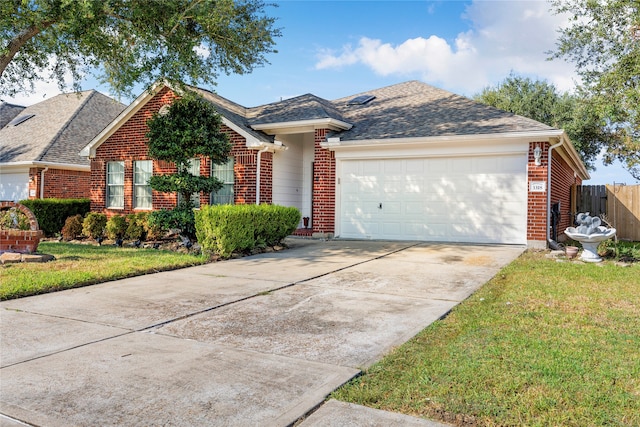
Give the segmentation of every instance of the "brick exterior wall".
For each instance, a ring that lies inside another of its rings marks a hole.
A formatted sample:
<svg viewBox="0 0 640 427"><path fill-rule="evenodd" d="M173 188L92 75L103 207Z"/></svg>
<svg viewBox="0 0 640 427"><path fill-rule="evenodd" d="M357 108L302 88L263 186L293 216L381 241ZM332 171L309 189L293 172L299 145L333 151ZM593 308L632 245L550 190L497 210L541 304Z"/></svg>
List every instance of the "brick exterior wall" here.
<svg viewBox="0 0 640 427"><path fill-rule="evenodd" d="M529 144L528 165L528 186L533 181L545 182L545 192L528 192L527 241L532 242L541 242L536 246L546 246L547 234L547 204L548 188L547 175L549 142L535 142ZM574 176L574 172L557 151L553 151L551 165L551 185L550 204L560 201L561 205L561 216L558 228L558 238L561 239L562 232L568 227L572 225L574 213L570 213L571 199L571 186L582 182L580 178ZM542 149L541 166L535 166L534 151L537 144Z"/></svg>
<svg viewBox="0 0 640 427"><path fill-rule="evenodd" d="M551 194L550 200L552 204L560 202L561 210L561 217L557 228L558 232L558 240L561 241L565 240L564 231L567 227L573 226L573 220L576 212L571 212L571 185L581 185L582 179L576 176L573 171L562 157L555 151L552 154L552 171Z"/></svg>
<svg viewBox="0 0 640 427"><path fill-rule="evenodd" d="M312 198L312 227L314 233L330 234L334 234L335 226L335 199L336 165L334 152L328 150L321 147L320 143L326 140L327 129L319 129L315 131L314 142L314 162Z"/></svg>
<svg viewBox="0 0 640 427"><path fill-rule="evenodd" d="M110 216L116 214L127 214L133 212L133 162L139 160L148 160L146 140L147 120L163 106L171 103L178 96L166 86L150 100L99 147L97 148L95 157L91 162L91 181L90 188L91 210L104 213ZM235 182L234 186L235 204L256 203L256 175L257 151L246 148L246 139L228 127L222 126L232 144L231 154L234 158ZM124 161L125 170L124 193L124 209L106 209L106 168L109 161ZM272 203L272 153L261 153L261 203ZM177 195L152 191L152 201L153 209L172 208L177 204ZM153 160L153 174L157 175L177 172L174 163ZM210 159L200 159L200 176L210 176L211 164ZM200 193L201 206L209 203L209 194Z"/></svg>
<svg viewBox="0 0 640 427"><path fill-rule="evenodd" d="M90 198L90 193L91 173L88 171L79 171L49 168L44 174L44 198ZM41 173L45 168L29 168L29 199L37 199L41 198L40 190L41 186Z"/></svg>

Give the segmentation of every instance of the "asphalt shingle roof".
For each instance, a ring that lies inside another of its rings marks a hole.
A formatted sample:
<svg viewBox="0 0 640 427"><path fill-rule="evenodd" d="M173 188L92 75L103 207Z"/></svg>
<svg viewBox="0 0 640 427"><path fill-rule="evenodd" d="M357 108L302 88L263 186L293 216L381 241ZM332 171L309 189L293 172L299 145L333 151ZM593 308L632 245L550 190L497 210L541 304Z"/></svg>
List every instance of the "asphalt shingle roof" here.
<svg viewBox="0 0 640 427"><path fill-rule="evenodd" d="M448 92L418 81L410 81L337 99L332 102L348 122L354 125L350 130L335 133L343 140L357 140L466 135L549 130L553 128L542 123L482 104L465 97ZM349 101L357 96L366 94L376 96L373 100L363 105L348 105Z"/></svg>
<svg viewBox="0 0 640 427"><path fill-rule="evenodd" d="M333 103L324 99L311 94L307 94L274 103L252 108L249 110L250 120L250 124L254 125L320 119L332 118L337 120L344 121L343 116Z"/></svg>
<svg viewBox="0 0 640 427"><path fill-rule="evenodd" d="M353 124L351 129L334 133L330 136L338 136L343 140L362 140L485 134L542 131L555 129L542 123L479 103L467 98L415 80L356 94L330 101L311 94L307 94L281 101L256 107L247 108L207 91L201 89L197 90L215 105L223 116L262 139L269 138L263 133L252 130L251 126L256 125L331 118ZM374 99L362 105L349 105L349 101L360 95L373 95Z"/></svg>
<svg viewBox="0 0 640 427"><path fill-rule="evenodd" d="M3 102L0 105L0 129L7 125L14 118L22 111L27 107L7 103Z"/></svg>
<svg viewBox="0 0 640 427"><path fill-rule="evenodd" d="M16 126L10 125L0 128L0 163L37 161L83 165L89 165L89 159L78 155L80 150L114 119L126 106L94 90L59 95L25 108L17 117L33 114L31 118Z"/></svg>
<svg viewBox="0 0 640 427"><path fill-rule="evenodd" d="M251 128L248 117L249 113L247 108L216 94L201 88L193 87L189 88L202 96L206 100L212 103L220 115L221 115L260 141L269 142L273 142L273 137L269 136L264 133Z"/></svg>

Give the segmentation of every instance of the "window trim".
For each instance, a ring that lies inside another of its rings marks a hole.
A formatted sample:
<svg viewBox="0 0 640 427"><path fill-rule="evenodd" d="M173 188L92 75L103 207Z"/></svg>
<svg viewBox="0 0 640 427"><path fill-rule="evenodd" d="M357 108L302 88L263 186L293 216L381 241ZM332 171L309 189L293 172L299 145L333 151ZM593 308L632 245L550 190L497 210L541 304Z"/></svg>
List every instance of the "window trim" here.
<svg viewBox="0 0 640 427"><path fill-rule="evenodd" d="M115 160L107 162L105 177L106 178L105 205L106 209L114 209L123 210L124 208L125 196L124 192L125 182L125 162L122 160ZM110 171L110 165L117 164L121 165L122 171L117 174L122 176L122 184L109 184L109 177L116 174ZM112 190L111 189L116 187L121 188L122 192L121 198L122 204L117 206L110 204Z"/></svg>
<svg viewBox="0 0 640 427"><path fill-rule="evenodd" d="M225 167L224 172L231 172L231 181L223 181L223 186L231 186L231 199L230 204L235 204L235 185L236 181L235 172L235 156L229 156L227 162L221 165L218 165L211 163L211 176L220 179L216 174L216 167ZM217 205L228 204L226 203L214 203L214 198L217 193L210 193L209 201L210 205Z"/></svg>
<svg viewBox="0 0 640 427"><path fill-rule="evenodd" d="M144 173L149 173L149 178L153 177L153 160L148 159L144 160L135 160L133 163L133 183L132 181L133 189L133 209L140 210L153 210L153 198L151 186L149 184L147 178L147 182L143 184L137 182L136 177L139 175L136 171L136 164L144 162L151 165L151 170ZM138 201L137 188L141 188L145 187L149 188L150 194L150 201L149 206L139 206Z"/></svg>

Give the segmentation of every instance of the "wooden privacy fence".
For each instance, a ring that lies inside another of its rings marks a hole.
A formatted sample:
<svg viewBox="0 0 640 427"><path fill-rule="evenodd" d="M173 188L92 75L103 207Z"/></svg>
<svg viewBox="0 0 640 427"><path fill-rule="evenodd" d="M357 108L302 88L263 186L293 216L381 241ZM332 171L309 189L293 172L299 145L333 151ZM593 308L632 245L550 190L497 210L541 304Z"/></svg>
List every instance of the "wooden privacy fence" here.
<svg viewBox="0 0 640 427"><path fill-rule="evenodd" d="M581 212L589 212L591 216L599 216L603 214L607 214L607 189L605 185L586 185L582 186L574 186L575 190L575 195L572 199L576 206L571 208L574 215Z"/></svg>
<svg viewBox="0 0 640 427"><path fill-rule="evenodd" d="M625 186L617 185L607 185L607 210L606 215L609 222L617 231L617 238L623 240L640 241L640 185Z"/></svg>
<svg viewBox="0 0 640 427"><path fill-rule="evenodd" d="M589 212L593 216L605 215L607 220L617 231L617 237L621 240L640 241L640 185L616 185L574 186L572 190L572 202L571 211L573 215L582 212Z"/></svg>

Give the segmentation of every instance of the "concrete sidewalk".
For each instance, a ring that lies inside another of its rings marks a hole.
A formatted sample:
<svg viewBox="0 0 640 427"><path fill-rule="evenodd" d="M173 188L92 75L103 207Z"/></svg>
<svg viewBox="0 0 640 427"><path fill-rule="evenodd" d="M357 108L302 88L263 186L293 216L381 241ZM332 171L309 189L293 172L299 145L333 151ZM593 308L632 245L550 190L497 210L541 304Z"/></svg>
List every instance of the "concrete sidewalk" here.
<svg viewBox="0 0 640 427"><path fill-rule="evenodd" d="M0 425L19 425L18 420L28 424L47 426L92 425L154 425L287 426L306 417L328 394L458 304L523 251L524 247L438 244L406 242L320 241L290 239L288 250L123 280L1 303L0 385ZM428 421L329 401L300 425L437 425Z"/></svg>

